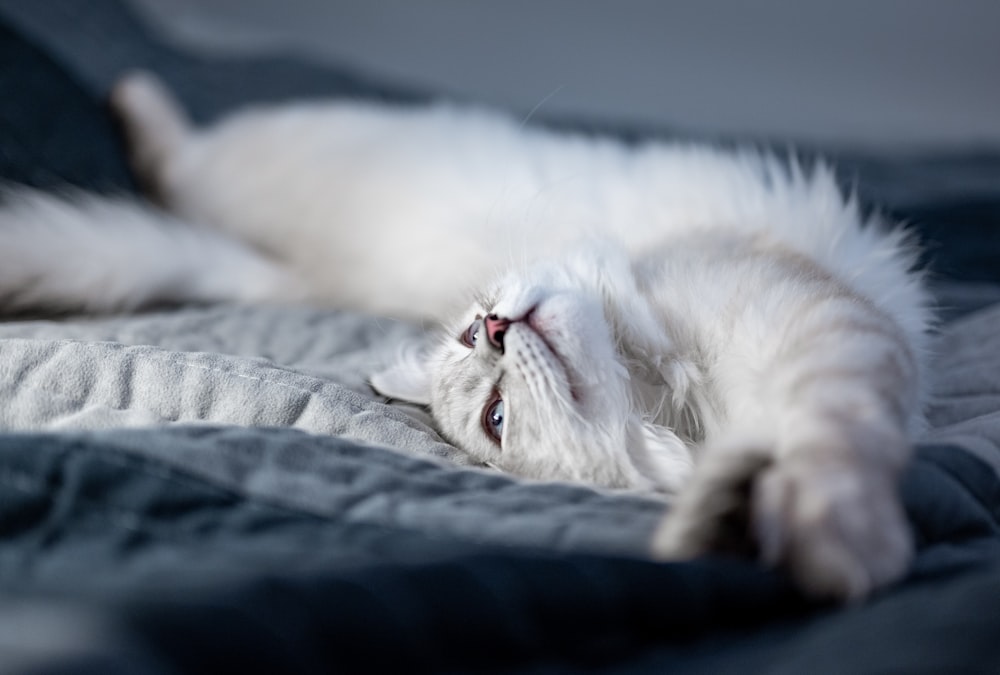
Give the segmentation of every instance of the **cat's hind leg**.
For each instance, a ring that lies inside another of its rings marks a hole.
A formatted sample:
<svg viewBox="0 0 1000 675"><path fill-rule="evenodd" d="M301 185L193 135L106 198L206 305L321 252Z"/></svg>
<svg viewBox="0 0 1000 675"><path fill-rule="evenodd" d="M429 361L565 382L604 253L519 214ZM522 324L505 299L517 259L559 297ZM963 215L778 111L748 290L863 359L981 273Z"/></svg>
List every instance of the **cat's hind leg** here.
<svg viewBox="0 0 1000 675"><path fill-rule="evenodd" d="M188 117L178 102L156 76L141 70L124 75L116 84L110 95L110 107L118 119L125 137L131 166L146 195L153 200L165 205L169 200L165 174L171 158L178 153L189 139L192 129Z"/></svg>

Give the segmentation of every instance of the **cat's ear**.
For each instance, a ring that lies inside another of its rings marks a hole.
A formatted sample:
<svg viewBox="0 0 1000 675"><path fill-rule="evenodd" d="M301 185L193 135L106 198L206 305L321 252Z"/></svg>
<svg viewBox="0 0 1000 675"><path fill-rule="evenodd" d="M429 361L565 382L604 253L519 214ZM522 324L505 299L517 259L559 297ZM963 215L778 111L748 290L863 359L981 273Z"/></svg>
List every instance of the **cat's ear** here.
<svg viewBox="0 0 1000 675"><path fill-rule="evenodd" d="M370 384L381 396L425 406L431 403L430 359L425 349L414 348L401 351L394 362L386 369L373 375L370 379Z"/></svg>
<svg viewBox="0 0 1000 675"><path fill-rule="evenodd" d="M655 485L656 489L675 495L686 482L693 469L693 461L690 451L684 442L672 431L666 427L633 417L630 423L628 452L633 463L641 474Z"/></svg>

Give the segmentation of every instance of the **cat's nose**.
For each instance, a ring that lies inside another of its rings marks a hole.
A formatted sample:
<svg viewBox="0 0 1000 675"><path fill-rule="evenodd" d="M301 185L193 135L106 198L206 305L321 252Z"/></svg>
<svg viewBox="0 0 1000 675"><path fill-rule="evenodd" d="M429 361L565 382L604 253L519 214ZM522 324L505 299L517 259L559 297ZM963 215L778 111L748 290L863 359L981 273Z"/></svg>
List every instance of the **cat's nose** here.
<svg viewBox="0 0 1000 675"><path fill-rule="evenodd" d="M502 318L494 314L491 314L485 317L484 322L488 340L495 347L502 350L504 335L511 323L508 319Z"/></svg>

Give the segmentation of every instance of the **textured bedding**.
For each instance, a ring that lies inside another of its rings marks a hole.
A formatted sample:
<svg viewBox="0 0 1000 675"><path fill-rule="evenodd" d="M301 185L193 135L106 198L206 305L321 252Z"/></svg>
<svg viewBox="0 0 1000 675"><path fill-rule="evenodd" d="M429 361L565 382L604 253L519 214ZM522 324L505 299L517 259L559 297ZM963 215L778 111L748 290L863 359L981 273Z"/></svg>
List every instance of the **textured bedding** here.
<svg viewBox="0 0 1000 675"><path fill-rule="evenodd" d="M937 426L905 477L903 494L921 553L907 582L850 611L809 605L779 576L747 561L719 559L664 565L646 561L645 544L665 505L639 495L597 492L583 487L525 482L440 459L444 446L429 429L335 381L363 389L367 327L384 336L418 331L404 323L379 330L380 320L299 309L219 307L113 319L6 323L0 332L6 424L23 424L18 410L32 409L31 424L61 427L59 433L0 434L0 622L19 629L0 636L0 651L19 664L99 664L93 672L138 671L214 672L219 667L306 673L335 667L424 671L498 669L564 672L603 665L612 669L682 667L684 672L757 671L864 672L911 666L932 672L972 663L996 663L1000 591L1000 481L990 463L1000 458L997 408L999 352L983 346L1000 324L1000 307L969 315L942 332L947 374L931 416ZM166 427L79 432L72 428L157 424ZM257 418L299 429L231 427ZM375 355L392 340L385 336L370 343Z"/></svg>
<svg viewBox="0 0 1000 675"><path fill-rule="evenodd" d="M649 496L517 480L475 465L436 435L419 409L384 404L364 379L401 346L426 337L422 326L345 312L295 308L232 306L181 308L129 316L0 321L0 670L7 672L498 672L997 672L1000 668L1000 327L1000 155L901 159L854 156L839 158L863 196L910 220L933 242L928 259L946 322L939 329L930 430L901 486L919 551L909 578L858 606L839 608L807 603L779 574L742 559L708 558L686 563L656 564L645 558L647 541L667 505ZM341 73L288 61L224 62L197 59L160 45L114 0L94 0L82 14L75 1L0 2L0 121L0 178L50 188L69 183L95 190L133 190L114 130L98 102L116 73L139 64L160 71L202 119L245 100L325 93L412 98Z"/></svg>
<svg viewBox="0 0 1000 675"><path fill-rule="evenodd" d="M409 406L384 405L367 384L367 377L389 361L401 346L431 339L430 333L413 324L351 313L300 308L222 306L185 309L127 317L0 323L0 423L5 430L101 429L196 424L294 428L314 434L337 436L466 465L473 461L435 435L424 412ZM957 442L1000 469L1000 306L996 305L946 325L937 338L934 395L929 413L932 427L925 440Z"/></svg>
<svg viewBox="0 0 1000 675"><path fill-rule="evenodd" d="M9 430L134 427L178 423L209 423L264 427L291 427L319 434L338 435L392 447L405 447L460 464L470 463L462 454L443 444L432 431L407 415L375 402L365 380L371 368L388 361L401 345L420 338L414 327L388 320L303 309L219 307L101 320L11 323L0 326L0 354L2 425Z"/></svg>

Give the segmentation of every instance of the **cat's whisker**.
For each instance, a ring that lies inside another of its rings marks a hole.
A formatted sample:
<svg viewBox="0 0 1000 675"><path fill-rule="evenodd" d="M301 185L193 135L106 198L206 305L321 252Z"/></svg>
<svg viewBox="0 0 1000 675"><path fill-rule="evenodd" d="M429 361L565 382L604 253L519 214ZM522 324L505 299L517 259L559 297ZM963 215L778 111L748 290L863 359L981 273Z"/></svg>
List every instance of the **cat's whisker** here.
<svg viewBox="0 0 1000 675"><path fill-rule="evenodd" d="M540 100L522 119L518 127L519 130L523 129L530 121L538 110L546 103L566 87L566 84L560 84Z"/></svg>

